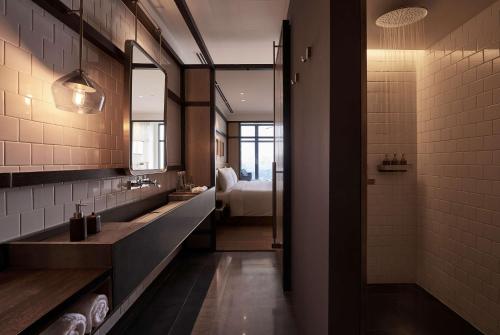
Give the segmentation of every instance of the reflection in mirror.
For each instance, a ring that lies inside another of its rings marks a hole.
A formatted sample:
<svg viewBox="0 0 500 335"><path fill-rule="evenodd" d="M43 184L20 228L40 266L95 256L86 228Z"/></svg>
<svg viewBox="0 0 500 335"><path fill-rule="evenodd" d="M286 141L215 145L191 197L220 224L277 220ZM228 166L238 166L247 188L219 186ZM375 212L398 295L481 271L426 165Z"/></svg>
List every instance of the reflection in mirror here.
<svg viewBox="0 0 500 335"><path fill-rule="evenodd" d="M166 122L167 76L164 70L139 46L133 41L127 41L127 54L131 62L129 75L131 108L130 119L130 153L130 170L134 174L157 172L162 172L166 170Z"/></svg>
<svg viewBox="0 0 500 335"><path fill-rule="evenodd" d="M132 143L132 170L159 170L164 169L165 155L165 126L164 122L150 121L133 121L132 124L134 137Z"/></svg>

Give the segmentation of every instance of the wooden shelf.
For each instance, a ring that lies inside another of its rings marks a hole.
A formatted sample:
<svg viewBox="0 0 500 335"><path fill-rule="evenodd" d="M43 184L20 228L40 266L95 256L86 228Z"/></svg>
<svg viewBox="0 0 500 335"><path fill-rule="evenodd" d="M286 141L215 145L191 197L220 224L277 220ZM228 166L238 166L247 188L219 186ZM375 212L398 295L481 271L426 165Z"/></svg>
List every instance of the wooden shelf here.
<svg viewBox="0 0 500 335"><path fill-rule="evenodd" d="M2 334L17 334L23 332L35 333L35 329L40 330L60 315L66 307L70 305L83 294L89 292L109 276L109 269L83 269L45 270L18 270L12 269L0 273L0 294L1 298L0 309L0 320Z"/></svg>
<svg viewBox="0 0 500 335"><path fill-rule="evenodd" d="M110 178L129 175L128 170L121 168L108 168L106 169L93 169L75 170L53 171L25 172L4 173L0 173L0 188L8 188L30 186L44 184L56 183L105 178Z"/></svg>
<svg viewBox="0 0 500 335"><path fill-rule="evenodd" d="M411 165L387 165L379 164L377 167L378 171L381 172L404 172L408 171L411 167Z"/></svg>

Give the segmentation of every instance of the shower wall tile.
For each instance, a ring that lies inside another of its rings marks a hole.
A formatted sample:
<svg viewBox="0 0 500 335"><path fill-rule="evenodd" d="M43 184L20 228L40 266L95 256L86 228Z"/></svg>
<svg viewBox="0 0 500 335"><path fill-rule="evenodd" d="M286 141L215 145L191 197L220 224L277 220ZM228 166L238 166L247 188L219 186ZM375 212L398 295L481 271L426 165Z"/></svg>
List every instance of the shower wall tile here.
<svg viewBox="0 0 500 335"><path fill-rule="evenodd" d="M490 6L443 39L425 51L417 67L417 148L418 152L417 181L418 206L417 283L478 328L486 335L500 335L500 160L500 12L500 0ZM450 65L447 52L449 43L455 47L450 50L453 61ZM454 73L450 80L446 75Z"/></svg>
<svg viewBox="0 0 500 335"><path fill-rule="evenodd" d="M377 165L381 163L387 153L392 160L393 153L398 153L399 158L403 152L410 165L416 163L416 61L419 53L408 51L368 51L367 121L368 142L367 153L368 178L375 179L376 183L368 186L367 255L367 274L369 283L408 283L415 282L416 270L416 221L415 217L416 203L416 172L414 168L404 174L382 173L377 171Z"/></svg>

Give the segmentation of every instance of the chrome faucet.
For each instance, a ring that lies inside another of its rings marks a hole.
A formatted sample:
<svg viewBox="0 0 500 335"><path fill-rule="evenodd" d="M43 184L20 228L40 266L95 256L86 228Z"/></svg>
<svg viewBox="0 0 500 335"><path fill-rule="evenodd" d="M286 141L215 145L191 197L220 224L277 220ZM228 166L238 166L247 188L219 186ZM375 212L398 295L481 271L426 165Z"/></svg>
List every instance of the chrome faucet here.
<svg viewBox="0 0 500 335"><path fill-rule="evenodd" d="M146 187L153 186L160 188L161 188L161 184L156 180L152 180L147 176L138 176L135 180L131 180L127 182L127 189L130 190Z"/></svg>

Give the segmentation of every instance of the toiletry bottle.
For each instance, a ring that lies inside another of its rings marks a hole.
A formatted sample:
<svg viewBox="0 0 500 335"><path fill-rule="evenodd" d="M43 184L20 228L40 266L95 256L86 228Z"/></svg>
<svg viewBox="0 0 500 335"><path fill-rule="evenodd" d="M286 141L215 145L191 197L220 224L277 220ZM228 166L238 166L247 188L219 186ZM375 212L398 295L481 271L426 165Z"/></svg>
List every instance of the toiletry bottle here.
<svg viewBox="0 0 500 335"><path fill-rule="evenodd" d="M385 165L390 165L391 163L390 158L389 160L389 155L387 154L385 154L385 157L382 164Z"/></svg>
<svg viewBox="0 0 500 335"><path fill-rule="evenodd" d="M86 219L82 213L82 207L87 205L80 204L76 204L76 210L72 218L70 218L70 241L81 241L87 239L87 230Z"/></svg>
<svg viewBox="0 0 500 335"><path fill-rule="evenodd" d="M86 217L87 226L87 230L88 234L96 234L100 232L101 230L101 216L92 212L92 214Z"/></svg>
<svg viewBox="0 0 500 335"><path fill-rule="evenodd" d="M399 161L397 157L397 155L395 152L392 160L391 163L391 165L399 165Z"/></svg>
<svg viewBox="0 0 500 335"><path fill-rule="evenodd" d="M405 157L405 153L402 153L402 156L400 161L400 165L407 165L407 161Z"/></svg>

